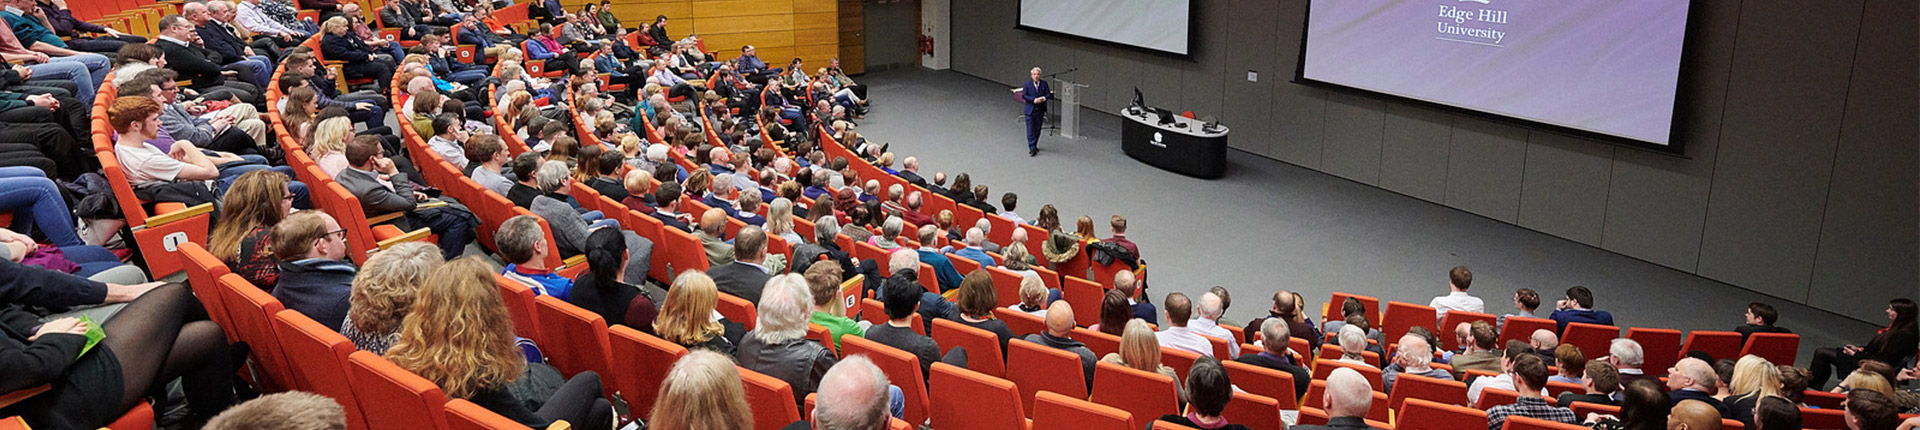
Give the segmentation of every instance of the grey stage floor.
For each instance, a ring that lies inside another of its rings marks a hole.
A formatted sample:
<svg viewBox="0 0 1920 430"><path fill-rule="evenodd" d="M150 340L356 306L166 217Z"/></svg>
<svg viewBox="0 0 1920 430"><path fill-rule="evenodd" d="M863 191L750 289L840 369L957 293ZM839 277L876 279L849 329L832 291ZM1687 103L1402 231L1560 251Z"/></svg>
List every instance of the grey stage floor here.
<svg viewBox="0 0 1920 430"><path fill-rule="evenodd" d="M871 74L859 79L868 86L876 109L858 125L864 137L890 143L897 157L919 156L922 174L968 172L976 184L990 185L996 207L1002 192L1020 194L1019 214L1035 219L1042 205L1054 204L1067 224L1080 215L1092 216L1104 237L1109 215L1122 214L1129 219L1130 233L1150 267L1151 294L1157 299L1175 291L1194 296L1217 284L1231 290L1234 301L1226 316L1239 322L1265 313L1274 290L1298 290L1315 310L1336 290L1420 304L1447 292L1447 270L1456 265L1469 265L1476 275L1471 292L1487 301L1489 313L1510 313L1512 292L1523 287L1541 291L1546 309L1573 284L1595 290L1597 308L1612 312L1619 325L1726 331L1741 323L1747 302L1764 300L1782 311L1780 324L1803 335L1798 365L1805 366L1814 347L1866 341L1875 326L1854 318L1874 318L1874 324L1886 324L1879 316L1841 316L1551 236L1248 153L1230 151L1225 179L1200 180L1156 169L1125 156L1118 147L1118 116L1089 111L1083 118L1090 138L1074 140L1045 136L1039 157L1026 157L1018 106L1008 99L1006 86L955 72L912 69Z"/></svg>

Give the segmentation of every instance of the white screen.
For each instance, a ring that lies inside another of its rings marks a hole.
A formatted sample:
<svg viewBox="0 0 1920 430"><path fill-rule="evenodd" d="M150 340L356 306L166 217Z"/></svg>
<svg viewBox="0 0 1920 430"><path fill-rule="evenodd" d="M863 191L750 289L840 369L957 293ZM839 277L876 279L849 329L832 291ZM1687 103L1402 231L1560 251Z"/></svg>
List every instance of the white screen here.
<svg viewBox="0 0 1920 430"><path fill-rule="evenodd" d="M1321 0L1311 2L1302 75L1307 80L1329 83L1669 147L1689 3L1685 0Z"/></svg>
<svg viewBox="0 0 1920 430"><path fill-rule="evenodd" d="M1189 54L1190 0L1021 0L1019 26L1056 32L1183 55Z"/></svg>

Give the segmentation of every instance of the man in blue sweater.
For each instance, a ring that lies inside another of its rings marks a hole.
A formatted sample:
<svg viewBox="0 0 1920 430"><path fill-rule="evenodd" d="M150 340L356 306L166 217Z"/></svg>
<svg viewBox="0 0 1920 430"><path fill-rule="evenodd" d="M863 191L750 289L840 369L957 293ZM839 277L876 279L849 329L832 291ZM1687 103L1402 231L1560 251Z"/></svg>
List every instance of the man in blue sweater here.
<svg viewBox="0 0 1920 430"><path fill-rule="evenodd" d="M1615 326L1614 321L1609 312L1593 310L1593 296L1590 290L1581 286L1574 286L1567 290L1565 299L1559 300L1556 305L1556 310L1548 317L1557 322L1558 330L1563 332L1569 323L1586 323L1610 326Z"/></svg>

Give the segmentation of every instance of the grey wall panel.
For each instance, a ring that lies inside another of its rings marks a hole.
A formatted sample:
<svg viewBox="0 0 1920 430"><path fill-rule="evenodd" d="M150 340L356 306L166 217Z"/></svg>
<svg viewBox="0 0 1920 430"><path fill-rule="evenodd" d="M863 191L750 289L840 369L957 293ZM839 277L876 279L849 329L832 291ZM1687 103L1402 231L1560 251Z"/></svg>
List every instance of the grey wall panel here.
<svg viewBox="0 0 1920 430"><path fill-rule="evenodd" d="M1732 53L1740 23L1741 2L1694 2L1692 12L1694 29L1687 43L1686 67L1682 70L1679 97L1684 103L1676 114L1676 122L1683 125L1675 138L1684 144L1686 159L1669 157L1640 151L1618 151L1612 172L1602 248L1692 273L1697 267L1711 178L1719 145L1727 82L1732 68Z"/></svg>
<svg viewBox="0 0 1920 430"><path fill-rule="evenodd" d="M1511 223L1517 218L1525 161L1525 149L1528 131L1522 128L1475 118L1461 117L1455 119L1452 134L1447 179L1446 205L1490 218Z"/></svg>
<svg viewBox="0 0 1920 430"><path fill-rule="evenodd" d="M1550 132L1532 132L1527 149L1521 201L1517 224L1553 235L1599 247L1603 233L1614 148L1583 139Z"/></svg>
<svg viewBox="0 0 1920 430"><path fill-rule="evenodd" d="M1378 184L1380 170L1385 102L1380 99L1336 92L1328 95L1322 171L1366 184Z"/></svg>
<svg viewBox="0 0 1920 430"><path fill-rule="evenodd" d="M1154 105L1217 115L1233 130L1232 147L1585 243L1617 253L1827 309L1854 314L1877 306L1885 288L1913 285L1920 276L1919 260L1915 143L1913 2L1906 0L1840 0L1809 8L1803 3L1738 1L1694 2L1676 120L1684 158L1614 147L1393 100L1343 94L1289 83L1298 61L1307 0L1209 0L1197 2L1195 56L1191 62L1093 42L1014 30L1018 0L981 0L953 8L955 69L987 79L1016 85L1032 65L1081 68L1074 79L1093 85L1085 105L1108 112L1126 104L1137 85ZM1260 71L1260 82L1246 82L1246 70Z"/></svg>
<svg viewBox="0 0 1920 430"><path fill-rule="evenodd" d="M1699 273L1780 297L1805 300L1828 189L1863 5L1862 1L1833 1L1813 9L1797 3L1749 2L1742 8L1742 28L1738 37L1722 127L1724 134L1708 207Z"/></svg>
<svg viewBox="0 0 1920 430"><path fill-rule="evenodd" d="M1916 220L1920 220L1916 164L1920 153L1915 138L1920 132L1913 119L1920 116L1915 96L1920 90L1914 78L1920 71L1913 53L1920 50L1920 43L1912 35L1920 3L1908 1L1872 1L1867 4L1837 152L1833 177L1812 278L1811 305L1849 315L1877 315L1890 295L1908 296L1920 282L1916 270L1920 257L1916 249Z"/></svg>
<svg viewBox="0 0 1920 430"><path fill-rule="evenodd" d="M1432 202L1444 204L1453 115L1435 110L1398 104L1387 104L1384 109L1382 150L1379 187Z"/></svg>

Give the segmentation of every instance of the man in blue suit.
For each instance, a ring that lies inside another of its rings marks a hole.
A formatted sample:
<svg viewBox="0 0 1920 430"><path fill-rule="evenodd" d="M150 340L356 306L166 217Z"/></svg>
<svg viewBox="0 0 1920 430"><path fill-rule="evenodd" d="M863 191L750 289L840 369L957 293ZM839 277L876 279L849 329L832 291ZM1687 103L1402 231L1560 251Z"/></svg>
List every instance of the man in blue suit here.
<svg viewBox="0 0 1920 430"><path fill-rule="evenodd" d="M1025 107L1025 113L1027 129L1027 140L1030 157L1037 155L1037 142L1040 135L1041 127L1045 120L1047 107L1046 102L1053 94L1049 86L1041 77L1041 69L1037 67L1030 70L1030 79L1020 91Z"/></svg>

